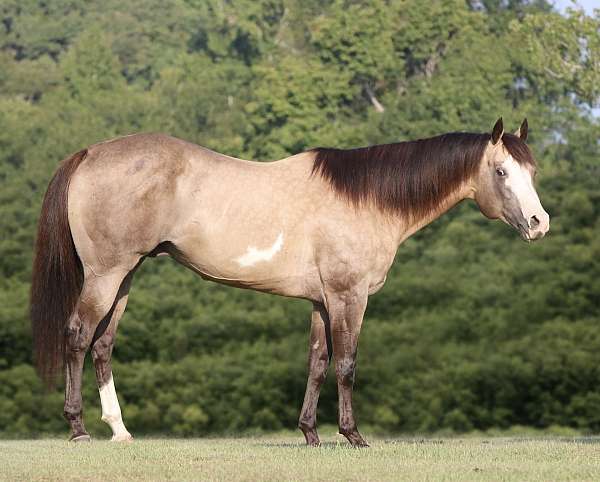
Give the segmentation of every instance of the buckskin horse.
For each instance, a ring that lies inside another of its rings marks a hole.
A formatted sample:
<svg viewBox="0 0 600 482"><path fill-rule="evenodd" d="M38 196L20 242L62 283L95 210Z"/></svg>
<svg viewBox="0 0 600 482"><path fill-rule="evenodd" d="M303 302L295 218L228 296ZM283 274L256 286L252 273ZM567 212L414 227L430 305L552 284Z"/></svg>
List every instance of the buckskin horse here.
<svg viewBox="0 0 600 482"><path fill-rule="evenodd" d="M352 392L358 341L368 296L381 289L400 243L465 198L474 199L485 216L511 224L527 242L543 237L549 228L549 219L532 184L537 163L526 143L527 123L525 119L515 134L505 133L501 118L490 133L449 133L426 139L354 149L317 148L274 162L253 162L232 158L164 134L137 134L95 144L62 161L44 196L38 228L31 294L31 312L35 358L39 373L49 383L64 369L66 375L65 416L71 426L71 441L90 440L83 423L81 386L84 358L90 346L100 393L103 420L111 426L114 441L132 440L123 422L112 376L111 355L118 323L124 311L133 274L145 257L169 255L204 278L223 284L309 300L313 303L308 361L309 375L299 423L308 445L320 445L316 427L316 406L330 360L334 358L339 400L339 430L354 447L368 445L358 431L352 411Z"/></svg>

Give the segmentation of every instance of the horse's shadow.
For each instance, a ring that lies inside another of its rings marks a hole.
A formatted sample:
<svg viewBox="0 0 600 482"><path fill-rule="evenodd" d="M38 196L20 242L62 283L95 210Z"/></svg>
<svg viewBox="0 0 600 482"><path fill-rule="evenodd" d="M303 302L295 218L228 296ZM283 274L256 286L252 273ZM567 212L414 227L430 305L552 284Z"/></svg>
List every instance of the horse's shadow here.
<svg viewBox="0 0 600 482"><path fill-rule="evenodd" d="M593 435L595 436L574 437L572 438L567 440L567 441L572 443L589 444L600 444L600 435Z"/></svg>
<svg viewBox="0 0 600 482"><path fill-rule="evenodd" d="M260 447L279 448L291 448L295 449L302 448L315 449L313 448L330 449L349 449L353 448L348 442L340 441L330 441L328 442L324 442L318 447L311 447L302 442L257 442L253 445ZM445 442L441 439L435 439L419 438L417 439L407 438L392 439L382 439L378 441L381 444L442 444Z"/></svg>
<svg viewBox="0 0 600 482"><path fill-rule="evenodd" d="M319 449L352 448L352 447L349 443L341 442L322 442L319 447L312 447L303 442L258 442L253 445L258 447L273 448L301 449L303 448L312 449Z"/></svg>

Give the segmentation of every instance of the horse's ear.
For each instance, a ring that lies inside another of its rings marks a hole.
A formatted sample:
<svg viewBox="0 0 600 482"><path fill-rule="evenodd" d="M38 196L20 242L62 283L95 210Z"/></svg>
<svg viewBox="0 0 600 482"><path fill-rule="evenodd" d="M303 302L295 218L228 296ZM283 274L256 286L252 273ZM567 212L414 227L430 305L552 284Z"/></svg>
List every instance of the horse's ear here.
<svg viewBox="0 0 600 482"><path fill-rule="evenodd" d="M501 138L504 133L503 122L502 117L500 117L494 126L492 133L491 140L492 144L496 145Z"/></svg>
<svg viewBox="0 0 600 482"><path fill-rule="evenodd" d="M524 143L527 139L528 133L528 125L527 118L524 118L523 122L519 128L515 133L516 136L520 137L520 138Z"/></svg>

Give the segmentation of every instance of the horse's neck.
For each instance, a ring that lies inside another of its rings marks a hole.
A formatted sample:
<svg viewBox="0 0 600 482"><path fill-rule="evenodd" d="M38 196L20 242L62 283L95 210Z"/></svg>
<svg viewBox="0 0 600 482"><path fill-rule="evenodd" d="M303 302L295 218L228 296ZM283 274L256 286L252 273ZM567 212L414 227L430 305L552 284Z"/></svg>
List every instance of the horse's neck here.
<svg viewBox="0 0 600 482"><path fill-rule="evenodd" d="M471 198L473 197L473 192L469 182L464 182L459 188L444 199L442 199L436 209L433 210L425 216L421 218L413 220L401 220L399 224L398 243L399 244L438 218L464 199Z"/></svg>

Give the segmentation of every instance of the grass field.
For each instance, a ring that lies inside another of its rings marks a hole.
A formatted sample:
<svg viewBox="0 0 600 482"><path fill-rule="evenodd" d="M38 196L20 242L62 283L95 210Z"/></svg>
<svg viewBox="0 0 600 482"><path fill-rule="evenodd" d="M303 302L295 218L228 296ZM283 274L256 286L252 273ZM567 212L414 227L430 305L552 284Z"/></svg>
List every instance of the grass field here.
<svg viewBox="0 0 600 482"><path fill-rule="evenodd" d="M325 436L322 448L307 448L302 443L301 436L284 435L253 438L177 439L138 439L130 444L118 444L96 440L86 444L72 444L56 439L8 441L0 441L0 479L5 480L288 480L462 480L553 480L600 480L600 438L415 438L383 439L369 438L372 447L366 449L353 449L334 435Z"/></svg>

